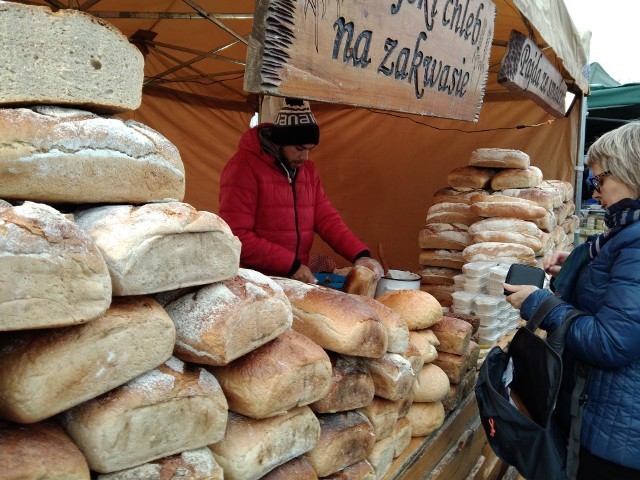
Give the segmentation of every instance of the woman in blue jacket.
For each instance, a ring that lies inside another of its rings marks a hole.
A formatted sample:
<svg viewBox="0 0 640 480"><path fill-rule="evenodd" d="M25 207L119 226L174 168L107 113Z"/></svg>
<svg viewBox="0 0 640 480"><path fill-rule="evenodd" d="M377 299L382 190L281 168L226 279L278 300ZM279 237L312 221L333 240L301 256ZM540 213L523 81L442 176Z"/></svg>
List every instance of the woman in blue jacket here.
<svg viewBox="0 0 640 480"><path fill-rule="evenodd" d="M606 209L605 220L609 230L598 236L593 236L570 253L558 252L545 259L544 269L554 277L554 291L564 302L551 309L540 327L552 333L571 309L578 309L583 313L573 322L566 336L565 357L577 359L592 367L582 423L578 479L640 479L640 220L640 122L633 122L602 135L589 149L585 162L592 171L593 197ZM529 319L544 299L553 294L548 290L504 284L506 289L512 292L506 299L515 307L520 309L522 318ZM558 405L567 422L569 398L561 394Z"/></svg>

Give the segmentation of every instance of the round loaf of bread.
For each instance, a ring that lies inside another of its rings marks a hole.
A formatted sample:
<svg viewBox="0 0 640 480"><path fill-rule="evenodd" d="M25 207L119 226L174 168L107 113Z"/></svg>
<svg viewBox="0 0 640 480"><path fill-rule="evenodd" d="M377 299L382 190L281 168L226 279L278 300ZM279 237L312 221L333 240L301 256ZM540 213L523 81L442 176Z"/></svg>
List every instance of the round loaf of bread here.
<svg viewBox="0 0 640 480"><path fill-rule="evenodd" d="M260 419L280 414L295 407L309 404L324 397L328 392L331 385L332 371L331 361L324 350L302 334L290 329L264 345L244 355L225 366L207 368L220 383L231 410L246 416Z"/></svg>
<svg viewBox="0 0 640 480"><path fill-rule="evenodd" d="M433 296L425 292L418 290L398 290L385 293L376 300L400 314L405 321L409 330L418 330L428 328L442 319L443 314L442 307Z"/></svg>
<svg viewBox="0 0 640 480"><path fill-rule="evenodd" d="M541 188L545 188L548 186L557 190L560 191L563 197L563 202L568 202L573 200L574 196L574 189L572 183L564 180L558 180L548 179L541 183Z"/></svg>
<svg viewBox="0 0 640 480"><path fill-rule="evenodd" d="M502 168L518 168L522 169L527 168L530 164L530 160L529 155L521 151L512 149L488 148L480 148L473 151L468 165L479 167Z"/></svg>
<svg viewBox="0 0 640 480"><path fill-rule="evenodd" d="M522 263L530 265L535 265L535 252L529 247L520 244L501 242L482 242L467 247L462 253L466 263L481 261L486 261L504 263Z"/></svg>
<svg viewBox="0 0 640 480"><path fill-rule="evenodd" d="M72 105L105 112L120 112L137 109L141 105L144 59L139 49L134 45L114 26L92 15L73 9L61 9L54 12L51 8L43 6L32 6L14 2L0 2L0 16L2 20L0 31L0 64L4 65L0 72L0 102L1 106L44 104Z"/></svg>
<svg viewBox="0 0 640 480"><path fill-rule="evenodd" d="M101 116L86 111L50 106L38 106L30 108L0 109L0 144L5 145L0 151L0 197L6 198L35 200L50 203L144 203L183 199L185 192L185 174L183 162L177 149L172 143L154 129L133 120L124 121L116 117Z"/></svg>
<svg viewBox="0 0 640 480"><path fill-rule="evenodd" d="M94 241L100 250L108 266L111 276L114 296L140 295L167 291L190 286L204 285L228 279L237 274L240 255L240 242L226 223L216 214L205 211L198 211L188 204L177 202L165 202L139 206L125 205L111 205L85 209L76 213L76 222Z"/></svg>
<svg viewBox="0 0 640 480"><path fill-rule="evenodd" d="M92 470L102 473L109 473L138 465L187 450L197 449L218 442L223 439L227 422L228 410L226 399L215 377L202 368L194 366L188 366L173 356L165 363L135 378L124 385L64 412L60 417L60 422L85 456ZM177 419L170 423L169 418Z"/></svg>
<svg viewBox="0 0 640 480"><path fill-rule="evenodd" d="M0 331L32 329L68 326L82 323L96 318L105 313L111 302L112 290L109 272L101 253L92 239L73 222L56 210L47 205L29 202L13 207L8 202L0 201Z"/></svg>
<svg viewBox="0 0 640 480"><path fill-rule="evenodd" d="M473 235L473 243L492 242L496 242L515 243L527 246L535 252L537 252L543 248L543 244L540 238L530 235L509 231L497 231L488 230L484 231L479 231Z"/></svg>
<svg viewBox="0 0 640 480"><path fill-rule="evenodd" d="M500 195L512 196L531 200L543 207L547 210L550 211L559 206L562 202L563 195L558 190L550 188L546 189L541 188L514 188L504 189L500 191Z"/></svg>
<svg viewBox="0 0 640 480"><path fill-rule="evenodd" d="M481 217L486 217L519 218L519 219L532 221L544 217L549 211L538 205L527 205L508 201L502 202L493 201L491 202L481 202L473 203L470 207L471 213L475 214Z"/></svg>
<svg viewBox="0 0 640 480"><path fill-rule="evenodd" d="M414 437L419 436L425 436L441 427L444 422L445 413L442 401L436 402L413 402L406 417L410 421L412 428L412 434Z"/></svg>
<svg viewBox="0 0 640 480"><path fill-rule="evenodd" d="M436 402L441 400L446 396L449 391L450 383L448 376L439 366L430 363L426 363L417 375L412 388L414 395L414 402Z"/></svg>
<svg viewBox="0 0 640 480"><path fill-rule="evenodd" d="M491 180L491 189L496 190L519 188L526 188L537 187L543 181L543 175L541 170L538 167L530 166L524 169L520 169L516 168L512 169L504 169L497 173Z"/></svg>
<svg viewBox="0 0 640 480"><path fill-rule="evenodd" d="M2 467L4 477L8 479L39 479L90 480L90 475L89 467L82 453L60 426L52 422L43 422L30 425L22 425L0 421L0 463Z"/></svg>

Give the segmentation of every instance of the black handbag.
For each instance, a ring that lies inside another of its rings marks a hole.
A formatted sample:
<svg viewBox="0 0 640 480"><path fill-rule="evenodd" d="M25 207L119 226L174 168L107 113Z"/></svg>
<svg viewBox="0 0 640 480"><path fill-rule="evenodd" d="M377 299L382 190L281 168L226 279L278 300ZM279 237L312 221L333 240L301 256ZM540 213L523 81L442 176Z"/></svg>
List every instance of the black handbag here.
<svg viewBox="0 0 640 480"><path fill-rule="evenodd" d="M573 319L584 313L576 310L565 317L563 324L546 339L537 336L534 332L548 312L562 301L556 297L548 297L539 307L526 326L519 329L505 350L497 346L492 348L482 364L475 390L481 421L489 444L497 456L514 467L528 480L561 480L573 478L577 469L579 446L579 430L585 395L580 396L580 405L571 424L571 443L555 421L554 411L563 375L562 355L565 335ZM575 388L585 393L587 378L579 379Z"/></svg>

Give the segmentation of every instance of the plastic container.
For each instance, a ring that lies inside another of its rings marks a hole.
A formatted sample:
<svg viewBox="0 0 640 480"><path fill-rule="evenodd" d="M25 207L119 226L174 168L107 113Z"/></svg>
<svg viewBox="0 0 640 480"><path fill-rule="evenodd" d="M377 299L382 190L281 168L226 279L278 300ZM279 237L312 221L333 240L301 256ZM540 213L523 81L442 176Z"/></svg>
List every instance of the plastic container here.
<svg viewBox="0 0 640 480"><path fill-rule="evenodd" d="M478 333L480 337L488 338L492 336L496 333L501 334L503 330L503 329L496 326L486 326L480 325L478 328Z"/></svg>
<svg viewBox="0 0 640 480"><path fill-rule="evenodd" d="M461 314L470 315L472 314L472 310L469 308L459 308L452 306L452 309L454 313Z"/></svg>
<svg viewBox="0 0 640 480"><path fill-rule="evenodd" d="M463 265L462 270L464 274L468 277L483 277L488 278L489 272L489 268L497 265L497 262L491 262L479 261L477 262L470 262Z"/></svg>
<svg viewBox="0 0 640 480"><path fill-rule="evenodd" d="M487 314L476 314L478 313L474 314L477 316L480 322L480 325L484 327L498 327L500 323L500 319L497 315Z"/></svg>
<svg viewBox="0 0 640 480"><path fill-rule="evenodd" d="M501 298L495 296L485 295L478 295L474 300L474 304L473 308L474 312L478 315L482 314L485 315L495 315L499 313L502 300Z"/></svg>
<svg viewBox="0 0 640 480"><path fill-rule="evenodd" d="M457 292L452 292L452 306L455 310L462 309L466 310L473 311L473 301L477 294L463 291Z"/></svg>
<svg viewBox="0 0 640 480"><path fill-rule="evenodd" d="M464 283L464 290L468 292L477 293L483 293L486 289L488 282L485 277L467 277L465 274Z"/></svg>
<svg viewBox="0 0 640 480"><path fill-rule="evenodd" d="M464 290L465 278L466 277L462 274L458 274L453 277L454 283L456 290L457 291Z"/></svg>
<svg viewBox="0 0 640 480"><path fill-rule="evenodd" d="M502 335L501 331L497 329L495 329L490 333L485 336L481 335L479 335L479 340L478 342L480 346L486 345L490 346L494 344Z"/></svg>
<svg viewBox="0 0 640 480"><path fill-rule="evenodd" d="M507 274L510 267L510 265L506 264L502 264L489 268L489 280L493 282L500 283L504 283Z"/></svg>

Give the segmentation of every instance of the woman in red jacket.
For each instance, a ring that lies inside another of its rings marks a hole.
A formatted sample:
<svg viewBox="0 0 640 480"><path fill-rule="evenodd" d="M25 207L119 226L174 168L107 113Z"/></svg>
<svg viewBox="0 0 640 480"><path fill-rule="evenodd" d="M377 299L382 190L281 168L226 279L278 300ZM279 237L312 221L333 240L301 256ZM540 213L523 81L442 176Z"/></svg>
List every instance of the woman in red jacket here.
<svg viewBox="0 0 640 480"><path fill-rule="evenodd" d="M299 100L287 99L273 124L262 124L247 131L240 140L238 150L225 167L221 175L219 196L220 206L219 213L242 243L241 266L259 271L267 275L288 277L308 283L316 283L315 278L307 265L315 231L336 252L354 264L369 267L380 278L383 272L379 263L370 256L369 248L351 232L325 194L314 164L308 161L309 151L317 145L319 140L319 128L307 103Z"/></svg>

